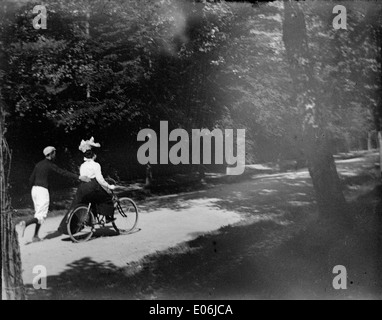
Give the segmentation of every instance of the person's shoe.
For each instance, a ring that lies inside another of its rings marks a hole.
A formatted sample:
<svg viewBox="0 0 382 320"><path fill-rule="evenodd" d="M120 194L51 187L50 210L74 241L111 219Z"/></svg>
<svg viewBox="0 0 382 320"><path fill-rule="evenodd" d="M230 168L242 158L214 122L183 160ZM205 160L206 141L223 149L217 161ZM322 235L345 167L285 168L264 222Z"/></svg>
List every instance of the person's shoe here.
<svg viewBox="0 0 382 320"><path fill-rule="evenodd" d="M24 237L24 235L26 227L26 223L25 221L21 221L19 224L19 228L21 236Z"/></svg>
<svg viewBox="0 0 382 320"><path fill-rule="evenodd" d="M42 241L40 240L42 239L37 236L34 236L32 239L32 241L33 243L38 242Z"/></svg>

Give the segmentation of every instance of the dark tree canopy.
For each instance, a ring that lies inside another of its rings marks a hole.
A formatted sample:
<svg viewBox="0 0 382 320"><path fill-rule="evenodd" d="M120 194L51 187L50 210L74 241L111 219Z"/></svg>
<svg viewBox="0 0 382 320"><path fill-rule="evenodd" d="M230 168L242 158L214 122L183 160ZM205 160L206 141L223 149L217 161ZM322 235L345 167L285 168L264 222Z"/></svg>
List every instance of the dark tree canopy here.
<svg viewBox="0 0 382 320"><path fill-rule="evenodd" d="M306 110L296 103L298 78L311 77L305 92L319 97L320 126L327 136L330 153L349 150L366 141L368 134L380 127L381 51L380 5L375 2L347 2L348 30L335 30L332 25L333 18L332 7L339 2L221 1L177 1L173 0L151 1L82 0L74 1L48 0L46 4L48 8L48 29L35 30L32 25L34 2L4 2L2 7L1 36L2 62L1 69L2 87L1 92L8 111L9 143L15 150L15 167L28 172L33 162L40 159L42 148L48 144L59 144L62 163L75 170L79 161L77 149L80 140L94 135L105 146L104 161L110 164L111 173L123 178L144 175L145 169L139 166L136 159L137 133L144 128L158 129L160 120L168 120L170 128L246 128L247 163L273 161L282 158L305 160L306 152L303 140L305 133L303 124L307 117ZM310 63L296 72L291 72L291 56L295 44L304 36ZM285 28L285 6L289 3L297 3L306 24L293 27L288 41L284 41L290 27ZM16 185L23 183L15 178Z"/></svg>

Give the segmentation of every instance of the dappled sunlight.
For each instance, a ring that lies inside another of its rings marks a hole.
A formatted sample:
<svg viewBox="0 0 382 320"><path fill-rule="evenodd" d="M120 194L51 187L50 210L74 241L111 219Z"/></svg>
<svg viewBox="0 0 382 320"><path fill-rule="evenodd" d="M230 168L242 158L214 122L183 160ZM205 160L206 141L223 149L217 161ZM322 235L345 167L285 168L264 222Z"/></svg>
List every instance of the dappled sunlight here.
<svg viewBox="0 0 382 320"><path fill-rule="evenodd" d="M293 197L298 196L307 196L307 194L305 193L296 193L292 195Z"/></svg>
<svg viewBox="0 0 382 320"><path fill-rule="evenodd" d="M243 192L239 191L234 191L233 194L235 198L240 199L244 198L244 196Z"/></svg>
<svg viewBox="0 0 382 320"><path fill-rule="evenodd" d="M278 190L274 190L265 189L261 190L258 194L262 195L266 195L273 194L277 192L278 192Z"/></svg>
<svg viewBox="0 0 382 320"><path fill-rule="evenodd" d="M280 219L280 214L272 213L268 213L266 214L265 214L254 216L249 219L248 218L248 222L252 223L256 223L262 221L271 221L277 223L279 223Z"/></svg>
<svg viewBox="0 0 382 320"><path fill-rule="evenodd" d="M161 208L170 208L180 210L190 207L190 199L186 199L189 197L199 197L208 191L206 190L200 190L198 191L181 193L179 194L173 194L164 196L160 196L147 199L143 201L138 202L138 206L141 211L146 212L150 212L155 211ZM204 198L207 199L209 198Z"/></svg>
<svg viewBox="0 0 382 320"><path fill-rule="evenodd" d="M278 225L282 226L286 226L292 223L291 221L286 220L284 216L285 216L286 212L281 210L273 210L272 212L260 213L262 214L248 216L246 219L239 222L236 225L240 226L241 225L245 226L254 224L262 222L272 222Z"/></svg>
<svg viewBox="0 0 382 320"><path fill-rule="evenodd" d="M290 179L310 179L310 176L308 171L302 171L298 172L290 172L285 174L285 178Z"/></svg>
<svg viewBox="0 0 382 320"><path fill-rule="evenodd" d="M365 158L355 158L353 159L337 160L336 159L336 163L340 164L347 163L353 163L364 162L368 160Z"/></svg>
<svg viewBox="0 0 382 320"><path fill-rule="evenodd" d="M254 164L250 165L246 165L246 168L260 170L272 170L272 168L264 165L262 164Z"/></svg>
<svg viewBox="0 0 382 320"><path fill-rule="evenodd" d="M247 211L251 211L253 213L261 213L261 211L253 208L254 207L242 206L241 205L241 209Z"/></svg>
<svg viewBox="0 0 382 320"><path fill-rule="evenodd" d="M295 193L290 195L287 203L289 203L289 201L295 201L307 203L311 204L314 202L315 198L315 196L313 190L312 191L310 194L306 193Z"/></svg>
<svg viewBox="0 0 382 320"><path fill-rule="evenodd" d="M317 220L318 212L313 189L308 179L304 180L289 179L290 172L281 178L222 186L200 192L162 197L147 202L152 206L150 211L143 210L140 222L141 231L129 237L110 237L98 238L88 243L74 245L69 242L60 244L55 239L26 248L32 253L32 248L37 255L27 255L23 246L24 269L28 270L37 263L31 258L39 256L38 262L47 266L50 271L48 282L54 284L54 290L43 292L32 292L30 296L37 298L45 295L52 297L63 292L68 296L92 297L92 296L105 297L147 298L154 299L183 296L202 297L206 289L213 293L213 299L232 292L253 292L264 296L264 292L274 285L274 290L281 295L290 294L294 287L289 288L290 281L297 281L300 286L300 278L293 280L296 268L320 266L320 254L310 244L306 245L306 239L311 239L308 232L305 237L298 236L307 224ZM27 286L31 288L31 281L35 275L30 273L24 278ZM285 280L287 291L279 293L280 280ZM117 251L109 264L111 246ZM70 294L63 290L63 286L78 291ZM236 277L238 271L247 277L242 281ZM311 280L308 273L306 285L315 283L316 279ZM215 292L219 279L225 279L224 283L219 284L219 292ZM81 250L86 250L86 258L81 260ZM59 268L53 264L61 260L63 268ZM54 251L59 244L62 248L61 252ZM245 285L255 280L257 286ZM231 288L229 283L232 278L235 288ZM80 278L84 271L88 274L84 279ZM62 251L71 252L62 258ZM120 247L114 240L122 239ZM41 258L40 254L48 256L46 260ZM303 293L292 293L298 295Z"/></svg>
<svg viewBox="0 0 382 320"><path fill-rule="evenodd" d="M277 179L281 179L285 178L286 173L276 173L274 174L262 174L256 175L251 178L254 180Z"/></svg>
<svg viewBox="0 0 382 320"><path fill-rule="evenodd" d="M155 211L155 213L166 212L170 210L173 211L200 210L204 210L210 208L216 208L216 204L222 199L210 197L212 198L185 199L181 198L171 203L167 203L161 207L157 206L156 208L152 208L149 212ZM232 197L236 199L238 197Z"/></svg>
<svg viewBox="0 0 382 320"><path fill-rule="evenodd" d="M150 212L146 212L140 215L139 224L140 232L128 235L104 236L94 237L88 242L74 244L70 241L64 241L68 236L56 237L27 247L21 242L21 250L24 270L32 270L34 265L39 264L46 266L50 274L54 275L70 269L73 261L80 260L85 251L89 259L99 264L112 258L113 264L118 267L124 267L128 263L139 260L145 256L193 239L199 235L215 231L225 226L231 225L241 221L245 217L234 211L221 208L217 204L221 199L211 198L194 199L183 202L179 200L174 208L163 208ZM33 281L34 275L28 271L23 274L24 283L29 284ZM50 219L48 223L50 230L59 224L59 217ZM28 239L32 237L33 228L27 228L26 235ZM48 226L44 225L43 234L48 231ZM110 255L110 248L114 249ZM71 254L61 254L65 252Z"/></svg>
<svg viewBox="0 0 382 320"><path fill-rule="evenodd" d="M311 202L303 201L288 201L287 203L292 205L295 206L307 206L311 205Z"/></svg>
<svg viewBox="0 0 382 320"><path fill-rule="evenodd" d="M257 175L251 179L255 180L259 180L259 182L275 181L279 181L285 184L293 186L312 186L311 179L310 175L308 171L296 171L298 172L279 173L275 174L261 175ZM288 182L289 180L296 181L292 184ZM299 180L298 183L296 180Z"/></svg>
<svg viewBox="0 0 382 320"><path fill-rule="evenodd" d="M352 177L358 176L358 173L353 171L351 172L352 171L339 170L339 174L343 176Z"/></svg>
<svg viewBox="0 0 382 320"><path fill-rule="evenodd" d="M310 179L303 180L304 173L290 174L292 173L286 173L282 174L270 175L265 176L254 183L249 182L244 184L233 184L228 186L223 189L218 188L214 189L193 192L157 198L148 202L142 202L142 210L149 212L157 212L161 209L169 209L177 211L183 211L195 207L202 206L223 208L232 211L251 214L267 210L268 208L256 206L271 200L274 203L285 202L289 200L304 201L310 201L312 196L307 194L313 191ZM299 180L293 179L297 176L302 178ZM206 191L210 197L206 197ZM297 192L300 190L305 192ZM306 191L309 187L309 192Z"/></svg>
<svg viewBox="0 0 382 320"><path fill-rule="evenodd" d="M299 187L303 187L309 184L305 182L293 182L295 183L284 182L284 184L288 186Z"/></svg>
<svg viewBox="0 0 382 320"><path fill-rule="evenodd" d="M303 179L304 176L308 177L307 173L300 172L295 174L288 173L272 175L260 179L255 183L241 184L239 190L230 191L227 195L220 192L215 193L216 197L221 199L219 201L213 200L212 203L222 209L238 212L246 217L251 219L256 216L254 221L266 219L268 221L273 220L270 218L266 218L266 215L273 214L281 216L288 212L288 218L300 217L298 208L304 208L314 203L314 193L310 179ZM276 209L281 207L283 210L279 211Z"/></svg>

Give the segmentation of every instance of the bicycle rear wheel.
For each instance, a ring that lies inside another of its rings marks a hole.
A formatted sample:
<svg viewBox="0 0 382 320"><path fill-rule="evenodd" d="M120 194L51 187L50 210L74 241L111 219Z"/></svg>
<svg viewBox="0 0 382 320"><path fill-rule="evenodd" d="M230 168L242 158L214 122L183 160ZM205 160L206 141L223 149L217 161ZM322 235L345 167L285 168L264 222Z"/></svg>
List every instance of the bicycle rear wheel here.
<svg viewBox="0 0 382 320"><path fill-rule="evenodd" d="M115 230L119 233L128 233L135 229L138 222L138 209L135 203L132 199L128 198L121 198L117 200L114 215L115 220L112 224Z"/></svg>
<svg viewBox="0 0 382 320"><path fill-rule="evenodd" d="M70 237L74 242L84 242L89 240L92 236L94 232L94 217L91 211L85 206L80 206L74 210L70 213L67 225L67 230Z"/></svg>

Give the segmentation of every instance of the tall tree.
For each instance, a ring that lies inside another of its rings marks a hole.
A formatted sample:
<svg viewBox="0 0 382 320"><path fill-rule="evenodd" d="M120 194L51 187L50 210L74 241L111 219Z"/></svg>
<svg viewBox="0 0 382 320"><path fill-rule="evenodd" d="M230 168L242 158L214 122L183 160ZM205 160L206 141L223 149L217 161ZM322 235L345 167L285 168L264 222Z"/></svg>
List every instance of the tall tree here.
<svg viewBox="0 0 382 320"><path fill-rule="evenodd" d="M1 206L1 238L2 260L2 299L9 300L25 300L25 295L22 277L22 269L20 251L18 240L18 236L13 222L12 211L10 207L10 200L8 190L9 174L11 159L11 154L5 138L5 112L2 101L0 99L0 138L1 142L0 149L0 172L1 180L0 184Z"/></svg>
<svg viewBox="0 0 382 320"><path fill-rule="evenodd" d="M20 250L18 240L18 236L13 221L9 191L9 175L11 167L11 152L5 136L6 130L6 125L5 118L7 113L1 92L0 95L0 179L1 227L2 271L1 275L2 281L2 300L25 300L25 294L22 276L22 268ZM2 82L4 75L2 65L4 62L4 52L1 50L2 44L0 39L0 81ZM0 10L4 15L7 10L7 6L3 3Z"/></svg>
<svg viewBox="0 0 382 320"><path fill-rule="evenodd" d="M333 220L346 220L347 208L340 181L330 146L330 137L324 125L324 109L323 102L318 92L318 85L314 69L314 60L310 48L307 35L307 30L304 12L302 10L298 1L284 0L284 7L283 34L283 41L285 46L287 58L290 66L290 73L293 83L295 100L297 107L304 115L302 126L302 148L308 162L308 166L316 194L319 209L321 217Z"/></svg>

